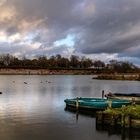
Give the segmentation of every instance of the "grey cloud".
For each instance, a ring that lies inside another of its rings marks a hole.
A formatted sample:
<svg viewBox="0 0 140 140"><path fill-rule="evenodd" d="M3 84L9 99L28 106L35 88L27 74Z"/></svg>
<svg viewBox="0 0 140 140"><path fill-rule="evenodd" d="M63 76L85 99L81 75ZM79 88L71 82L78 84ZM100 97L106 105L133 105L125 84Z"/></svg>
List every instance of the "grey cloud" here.
<svg viewBox="0 0 140 140"><path fill-rule="evenodd" d="M9 54L7 53L12 54L19 53L24 55L25 53L26 55L26 51L27 52L31 49L28 48L29 46L20 45L18 44L19 45L4 42L2 43L0 43L0 54Z"/></svg>
<svg viewBox="0 0 140 140"><path fill-rule="evenodd" d="M70 56L69 52L69 48L68 48L65 46L56 46L58 47L54 46L48 47L47 49L43 46L42 45L39 49L27 51L25 54L26 57L31 58L42 55L49 57L54 55L54 56L58 54L60 54L65 57L66 57Z"/></svg>
<svg viewBox="0 0 140 140"><path fill-rule="evenodd" d="M127 49L135 47L140 44L140 34L139 30L135 30L133 34L131 34L131 29L135 27L139 28L140 24L140 2L136 0L133 1L129 0L125 0L111 1L104 0L100 1L96 1L96 12L92 20L89 25L85 26L84 33L82 31L82 35L78 42L77 40L76 49L78 51L80 51L86 54L103 53L121 53L125 54L123 52L127 51ZM127 53L128 57L130 54Z"/></svg>
<svg viewBox="0 0 140 140"><path fill-rule="evenodd" d="M130 48L132 49L136 47L140 44L140 34L137 35L129 36L127 38L119 37L120 36L114 37L109 37L109 39L103 40L99 40L99 42L94 42L94 38L93 41L92 40L91 45L90 42L89 43L89 44L88 44L85 40L83 47L85 44L85 49L84 47L82 48L82 52L90 54L91 53L121 53L126 51ZM89 45L90 45L91 46L87 46ZM104 38L106 38L105 36Z"/></svg>
<svg viewBox="0 0 140 140"><path fill-rule="evenodd" d="M13 7L13 16L0 20L0 30L6 31L7 36L11 36L17 33L21 33L23 38L30 34L32 37L30 42L37 42L41 43L41 47L35 50L30 49L30 47L25 43L22 47L28 55L50 54L55 54L59 53L62 54L69 51L66 46L62 46L58 47L52 45L57 40L63 39L69 34L75 34L75 43L74 50L75 48L75 53L88 55L89 54L103 54L101 53L112 54L117 53L119 57L140 57L139 53L140 49L139 45L140 43L140 29L139 31L140 23L140 1L136 0L85 0L35 0L7 0L1 7ZM19 39L18 42L12 42L10 45L15 47L7 47L7 49L2 48L0 49L4 51L15 52L21 47ZM21 37L21 42L23 41ZM52 46L50 50L50 46Z"/></svg>
<svg viewBox="0 0 140 140"><path fill-rule="evenodd" d="M121 52L118 56L121 58L125 56L130 56L128 57L136 58L134 57L139 58L140 56L140 45L136 46L132 48L128 49L124 52Z"/></svg>

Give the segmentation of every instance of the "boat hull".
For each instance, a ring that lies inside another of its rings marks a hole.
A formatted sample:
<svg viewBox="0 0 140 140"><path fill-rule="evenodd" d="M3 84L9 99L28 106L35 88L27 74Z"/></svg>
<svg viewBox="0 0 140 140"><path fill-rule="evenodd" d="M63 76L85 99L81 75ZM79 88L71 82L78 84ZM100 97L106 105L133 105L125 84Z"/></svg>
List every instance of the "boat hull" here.
<svg viewBox="0 0 140 140"><path fill-rule="evenodd" d="M114 108L119 108L123 106L121 105L129 105L130 103L129 101L125 100L110 100L106 99L94 98L76 98L72 99L68 99L64 100L66 104L67 107L70 107L80 110L80 109L85 110L104 110L109 107Z"/></svg>

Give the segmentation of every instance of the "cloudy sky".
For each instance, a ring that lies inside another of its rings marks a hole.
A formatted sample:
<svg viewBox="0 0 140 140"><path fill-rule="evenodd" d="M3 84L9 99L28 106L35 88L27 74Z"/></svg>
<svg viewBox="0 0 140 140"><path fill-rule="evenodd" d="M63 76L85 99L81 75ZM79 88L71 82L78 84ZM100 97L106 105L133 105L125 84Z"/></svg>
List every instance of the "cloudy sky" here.
<svg viewBox="0 0 140 140"><path fill-rule="evenodd" d="M64 56L69 56L73 54L81 56L86 56L95 59L100 59L106 61L113 59L123 60L127 60L139 65L140 65L140 0L0 0L0 53L5 54L9 53L18 57L25 56L31 58L38 55L44 55L49 56L57 54L60 54Z"/></svg>

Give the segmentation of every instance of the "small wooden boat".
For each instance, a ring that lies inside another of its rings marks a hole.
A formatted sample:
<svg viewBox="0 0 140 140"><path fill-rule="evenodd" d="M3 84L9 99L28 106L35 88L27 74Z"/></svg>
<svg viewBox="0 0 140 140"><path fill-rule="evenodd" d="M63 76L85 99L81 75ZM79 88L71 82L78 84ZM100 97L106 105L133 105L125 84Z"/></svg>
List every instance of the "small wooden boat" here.
<svg viewBox="0 0 140 140"><path fill-rule="evenodd" d="M121 105L127 105L131 104L131 102L127 100L116 100L118 99L114 100L107 99L97 98L83 98L79 97L81 98L65 99L64 101L66 104L66 106L71 107L78 109L94 110L103 110L109 107L112 108L119 108L123 106Z"/></svg>
<svg viewBox="0 0 140 140"><path fill-rule="evenodd" d="M128 100L132 102L135 102L136 104L140 104L140 93L109 93L104 96L108 99L121 99Z"/></svg>

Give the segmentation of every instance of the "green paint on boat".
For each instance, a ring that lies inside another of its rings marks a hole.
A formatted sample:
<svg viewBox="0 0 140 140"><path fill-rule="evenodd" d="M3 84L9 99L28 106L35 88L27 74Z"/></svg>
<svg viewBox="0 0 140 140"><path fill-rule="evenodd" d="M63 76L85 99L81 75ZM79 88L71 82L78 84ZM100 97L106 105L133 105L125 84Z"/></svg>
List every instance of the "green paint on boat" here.
<svg viewBox="0 0 140 140"><path fill-rule="evenodd" d="M95 98L83 98L79 97L81 98L65 99L64 101L66 104L66 106L74 107L80 109L84 109L99 110L103 110L109 107L112 108L120 108L124 105L128 105L132 103L131 102L127 100L113 100L109 99Z"/></svg>

